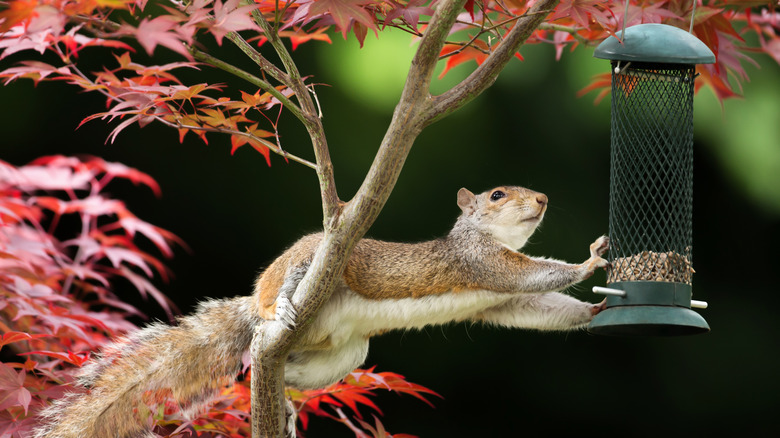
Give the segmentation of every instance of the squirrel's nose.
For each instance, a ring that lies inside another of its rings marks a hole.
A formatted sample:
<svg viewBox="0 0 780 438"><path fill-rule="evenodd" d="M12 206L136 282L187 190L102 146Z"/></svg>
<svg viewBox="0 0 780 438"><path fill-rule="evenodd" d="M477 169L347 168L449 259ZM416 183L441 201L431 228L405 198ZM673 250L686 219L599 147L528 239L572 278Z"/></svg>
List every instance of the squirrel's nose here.
<svg viewBox="0 0 780 438"><path fill-rule="evenodd" d="M548 197L544 194L537 194L536 197L537 204L538 203L542 205L546 205L548 202Z"/></svg>

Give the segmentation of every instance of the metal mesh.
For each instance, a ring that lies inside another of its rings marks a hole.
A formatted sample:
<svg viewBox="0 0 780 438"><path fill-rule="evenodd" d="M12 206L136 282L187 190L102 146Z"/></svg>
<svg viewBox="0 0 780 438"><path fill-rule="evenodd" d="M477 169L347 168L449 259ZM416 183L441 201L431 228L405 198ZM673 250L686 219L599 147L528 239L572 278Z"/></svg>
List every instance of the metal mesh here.
<svg viewBox="0 0 780 438"><path fill-rule="evenodd" d="M691 284L693 270L692 265L693 96L694 82L694 65L642 64L633 63L618 74L613 71L618 64L613 61L612 88L611 167L610 198L610 266L607 283L626 281L659 281Z"/></svg>

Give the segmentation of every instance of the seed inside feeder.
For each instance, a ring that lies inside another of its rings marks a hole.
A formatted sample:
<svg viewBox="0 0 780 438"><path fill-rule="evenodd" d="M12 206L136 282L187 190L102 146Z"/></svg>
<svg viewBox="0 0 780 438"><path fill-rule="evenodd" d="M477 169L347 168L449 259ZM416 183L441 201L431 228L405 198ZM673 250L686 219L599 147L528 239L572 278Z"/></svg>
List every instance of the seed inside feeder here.
<svg viewBox="0 0 780 438"><path fill-rule="evenodd" d="M643 281L676 282L691 284L691 277L694 272L688 257L672 251L661 253L650 251L644 251L633 256L616 258L612 261L608 274L607 283L613 283L627 281Z"/></svg>

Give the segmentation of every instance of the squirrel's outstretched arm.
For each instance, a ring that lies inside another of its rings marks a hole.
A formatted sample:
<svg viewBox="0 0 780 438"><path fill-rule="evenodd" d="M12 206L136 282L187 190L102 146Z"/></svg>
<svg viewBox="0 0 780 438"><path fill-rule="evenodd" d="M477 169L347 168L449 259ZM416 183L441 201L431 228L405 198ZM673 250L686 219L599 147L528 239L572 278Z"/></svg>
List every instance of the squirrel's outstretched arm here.
<svg viewBox="0 0 780 438"><path fill-rule="evenodd" d="M606 267L609 263L601 257L608 249L609 243L607 236L602 236L590 245L590 258L580 264L571 264L555 260L531 257L521 253L504 248L498 256L502 260L498 263L494 262L481 268L477 284L482 288L498 292L515 293L523 292L528 293L540 293L560 291L576 284L590 277L596 269Z"/></svg>

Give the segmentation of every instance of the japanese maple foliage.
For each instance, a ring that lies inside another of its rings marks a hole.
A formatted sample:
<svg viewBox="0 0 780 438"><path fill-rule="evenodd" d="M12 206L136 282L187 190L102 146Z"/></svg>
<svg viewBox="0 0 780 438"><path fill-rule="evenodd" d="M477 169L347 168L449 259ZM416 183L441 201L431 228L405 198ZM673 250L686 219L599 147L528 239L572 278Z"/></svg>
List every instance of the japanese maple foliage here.
<svg viewBox="0 0 780 438"><path fill-rule="evenodd" d="M367 422L358 407L362 406L381 415L382 411L370 398L375 390L382 389L403 394L411 395L432 406L424 395L439 395L426 387L406 381L400 374L386 372L375 372L373 368L366 370L356 369L341 381L322 390L299 391L288 389L287 394L293 402L297 410L302 429L306 431L310 415L314 415L329 418L346 425L358 438L394 436L399 438L410 436L405 434L389 435L378 418L373 414L373 425Z"/></svg>
<svg viewBox="0 0 780 438"><path fill-rule="evenodd" d="M286 152L279 141L278 114L284 107L301 120L305 117L291 84L301 78L293 78L262 55L261 49L271 33L275 40L288 39L293 47L311 40L330 41L329 30L336 30L346 37L351 31L362 43L369 31L378 35L386 28L397 28L417 36L423 35L438 0L254 0L195 0L191 1L105 0L8 0L0 5L0 60L16 59L16 65L0 70L7 83L19 78L63 81L106 96L107 110L84 118L114 120L119 122L108 137L112 141L125 127L157 121L178 130L181 138L192 131L206 143L209 132L229 135L233 151L247 144L263 154L270 165L271 151L314 168L313 163ZM753 63L752 54L765 53L780 63L780 15L775 10L776 0L699 0L694 11L692 0L629 0L629 4L614 0L562 0L525 44L546 43L554 45L559 58L565 48L596 44L624 27L642 23L665 23L688 30L693 16L693 33L713 50L718 62L700 66L701 83L711 86L720 99L736 96L748 76L742 62ZM468 0L439 57L445 64L443 76L453 67L472 60L479 64L497 47L514 23L532 7L534 0ZM203 83L185 84L177 77L180 69L201 69L206 64L247 81L243 89L226 89L223 85ZM256 63L261 74L244 71L204 49L204 41L223 45L227 38ZM87 72L79 68L81 58L94 46L114 52L115 63L108 63L101 71ZM178 54L182 61L143 66L136 60L138 48L150 55L158 55L163 47ZM607 77L597 77L585 91L604 88L608 83ZM57 63L43 62L37 54L54 53ZM312 90L313 84L297 89L298 94Z"/></svg>

